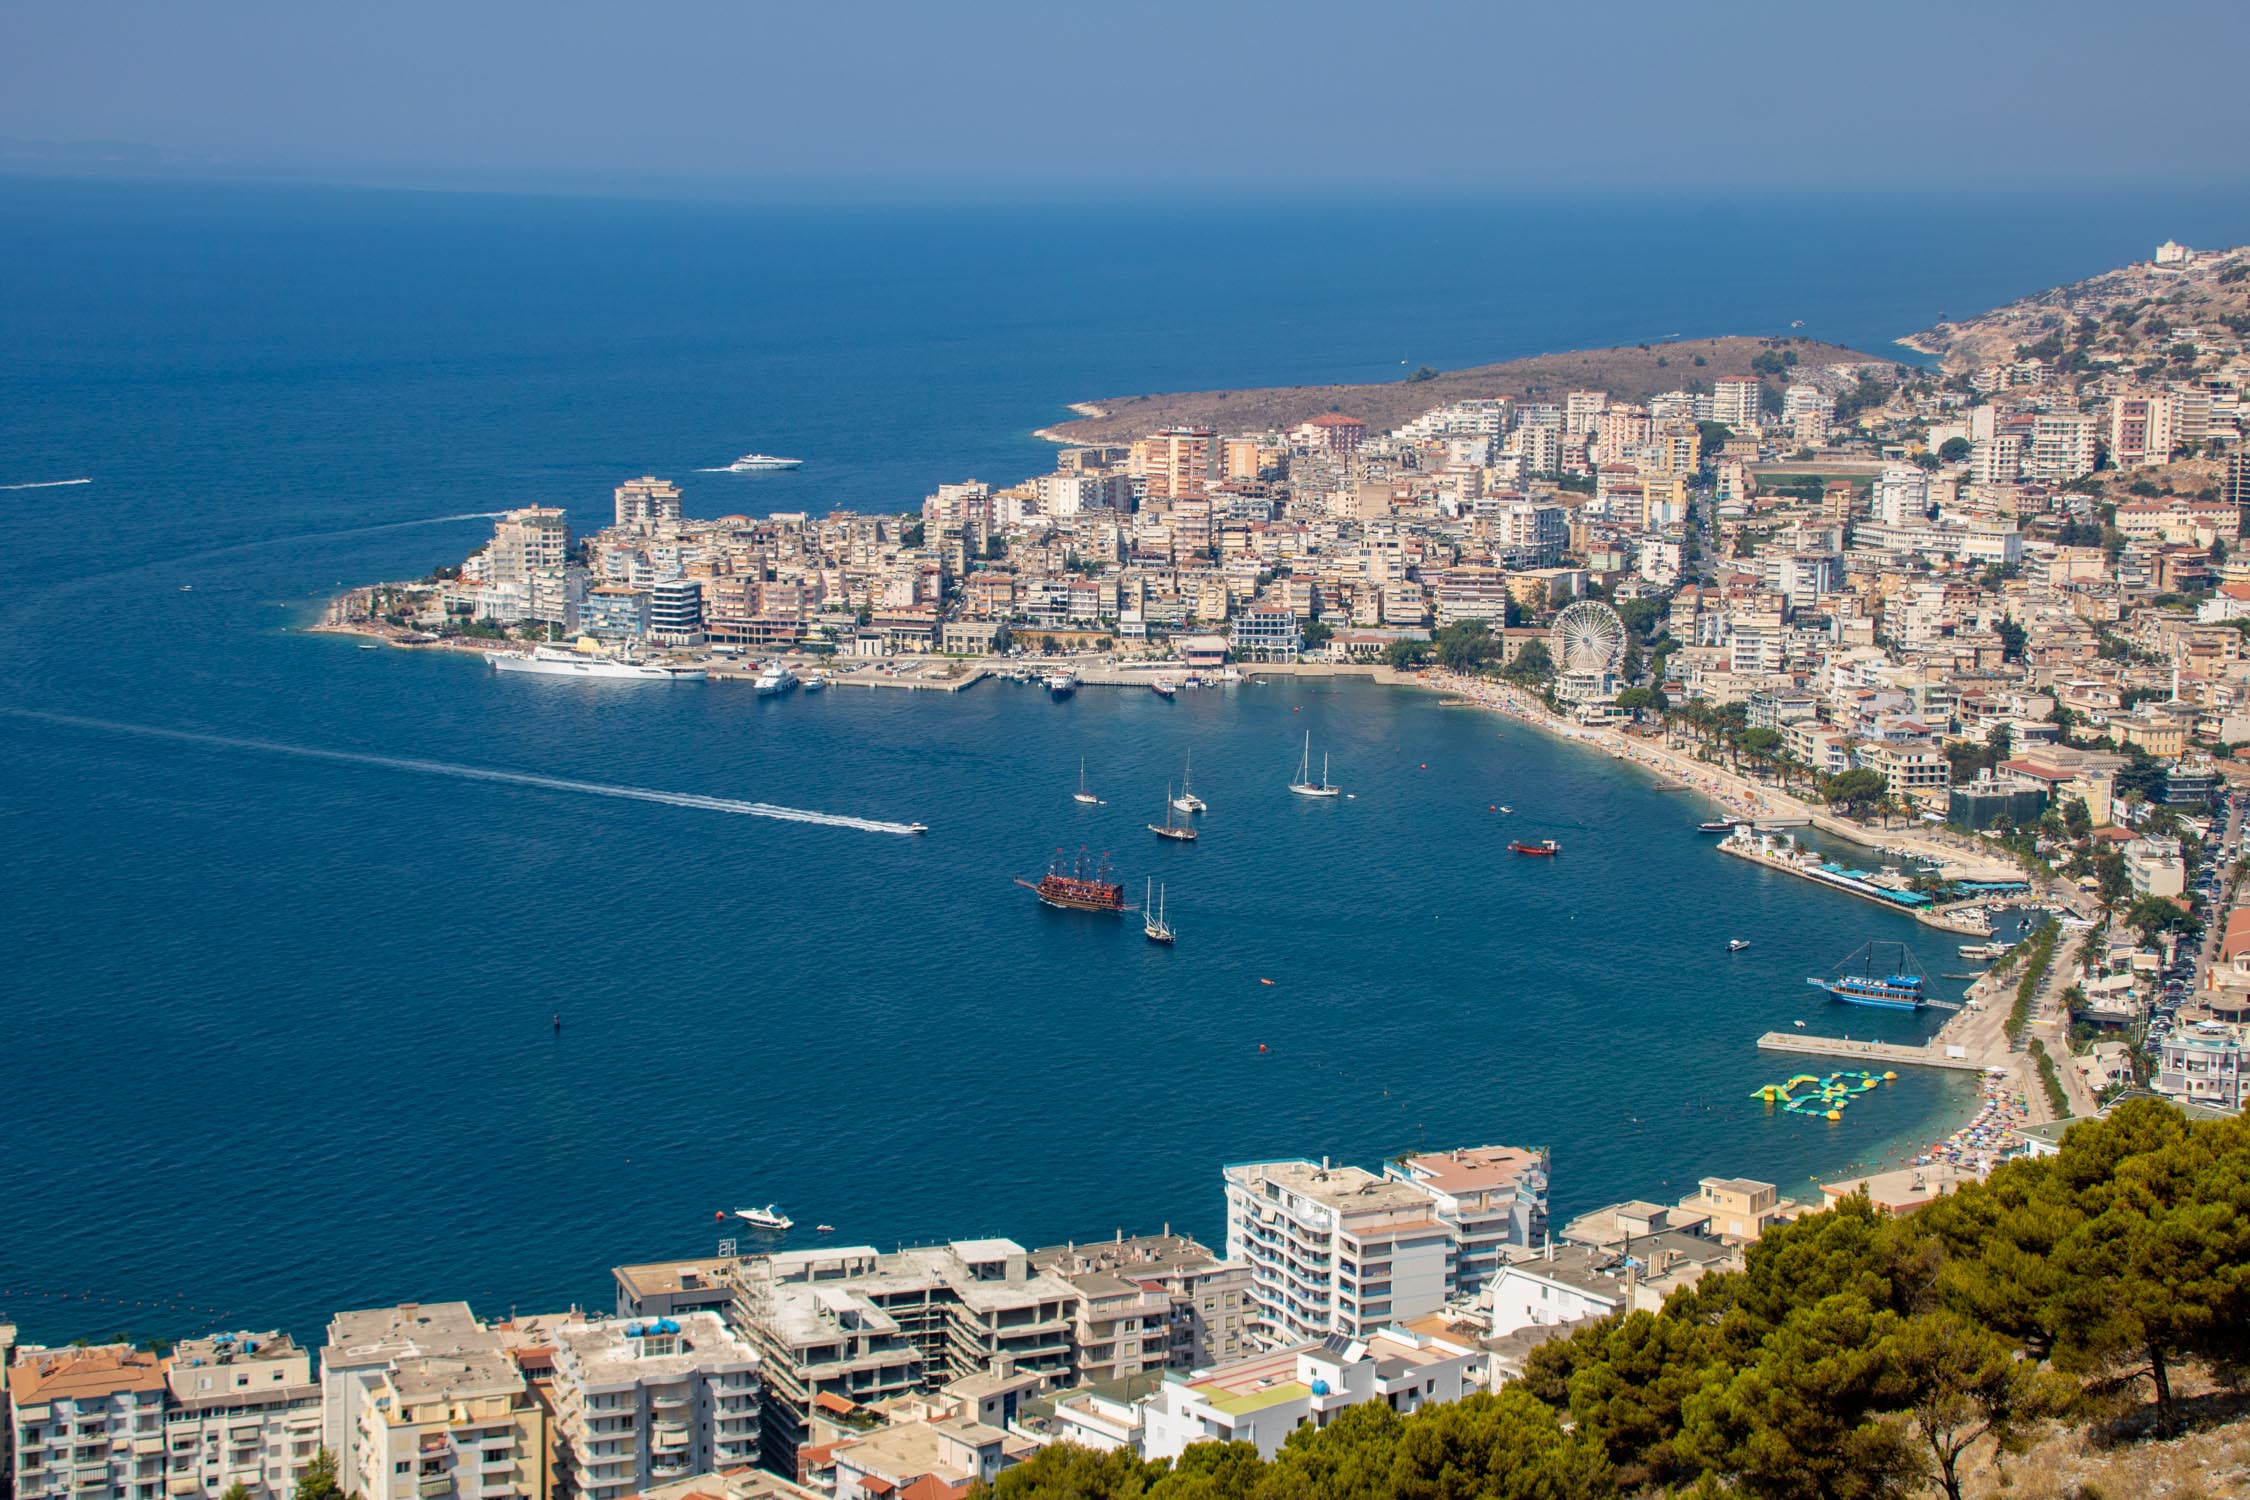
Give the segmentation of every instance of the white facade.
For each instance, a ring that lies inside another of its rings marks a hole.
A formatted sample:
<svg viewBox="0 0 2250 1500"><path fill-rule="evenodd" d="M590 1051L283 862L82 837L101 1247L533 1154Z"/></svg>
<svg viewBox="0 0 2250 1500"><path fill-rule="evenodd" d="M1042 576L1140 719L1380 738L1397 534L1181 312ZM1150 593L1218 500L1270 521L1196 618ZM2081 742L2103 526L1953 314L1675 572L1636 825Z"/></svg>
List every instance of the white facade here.
<svg viewBox="0 0 2250 1500"><path fill-rule="evenodd" d="M7 1372L15 1496L27 1500L157 1500L165 1485L163 1415L165 1387L160 1358L119 1345L53 1349L25 1345Z"/></svg>
<svg viewBox="0 0 2250 1500"><path fill-rule="evenodd" d="M1468 1346L1387 1327L1362 1340L1339 1338L1296 1346L1187 1377L1173 1376L1140 1404L1142 1455L1147 1458L1176 1458L1193 1442L1247 1442L1270 1460L1295 1428L1306 1423L1323 1427L1341 1410L1379 1400L1404 1415L1428 1404L1458 1401L1485 1366L1483 1353Z"/></svg>
<svg viewBox="0 0 2250 1500"><path fill-rule="evenodd" d="M165 1416L167 1496L217 1496L241 1482L254 1500L278 1500L287 1497L322 1443L322 1402L310 1355L284 1334L216 1335L177 1344L167 1370L168 1397Z"/></svg>
<svg viewBox="0 0 2250 1500"><path fill-rule="evenodd" d="M674 1318L618 1319L563 1324L556 1332L554 1391L558 1494L611 1500L690 1475L755 1464L759 1456L760 1409L757 1357L714 1311L697 1311Z"/></svg>

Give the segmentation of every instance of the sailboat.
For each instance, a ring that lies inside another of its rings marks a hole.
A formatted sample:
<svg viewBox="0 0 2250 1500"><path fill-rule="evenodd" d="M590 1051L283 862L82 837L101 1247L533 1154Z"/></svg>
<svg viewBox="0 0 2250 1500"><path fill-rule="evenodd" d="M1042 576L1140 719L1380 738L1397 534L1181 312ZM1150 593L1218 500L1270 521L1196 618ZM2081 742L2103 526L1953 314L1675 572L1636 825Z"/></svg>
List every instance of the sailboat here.
<svg viewBox="0 0 2250 1500"><path fill-rule="evenodd" d="M1073 796L1073 800L1083 805L1099 805L1099 799L1087 789L1084 760L1082 756L1078 787Z"/></svg>
<svg viewBox="0 0 2250 1500"><path fill-rule="evenodd" d="M1165 822L1147 825L1149 830L1161 838L1178 841L1194 841L1197 837L1197 831L1191 824L1175 822L1172 816L1176 805L1173 799L1171 787L1169 783L1165 794L1164 811Z"/></svg>
<svg viewBox="0 0 2250 1500"><path fill-rule="evenodd" d="M1330 783L1328 779L1328 756L1324 753L1321 776L1317 783L1311 780L1309 754L1309 730L1305 738L1305 746L1297 779L1289 785L1289 790L1301 796L1320 798L1333 798L1341 795L1341 788Z"/></svg>
<svg viewBox="0 0 2250 1500"><path fill-rule="evenodd" d="M1179 795L1171 804L1182 812L1195 814L1207 811L1207 804L1192 791L1192 753L1187 758Z"/></svg>
<svg viewBox="0 0 2250 1500"><path fill-rule="evenodd" d="M1152 941L1168 945L1175 941L1175 934L1166 922L1163 913L1164 897L1162 888L1157 888L1155 904L1151 906L1144 890L1144 933Z"/></svg>

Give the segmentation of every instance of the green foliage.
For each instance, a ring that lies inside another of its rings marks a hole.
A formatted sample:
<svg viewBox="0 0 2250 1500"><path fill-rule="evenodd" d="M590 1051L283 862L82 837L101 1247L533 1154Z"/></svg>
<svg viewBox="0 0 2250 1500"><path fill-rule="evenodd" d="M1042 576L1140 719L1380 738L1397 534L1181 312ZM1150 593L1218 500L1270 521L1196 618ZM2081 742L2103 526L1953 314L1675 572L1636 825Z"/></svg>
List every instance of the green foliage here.
<svg viewBox="0 0 2250 1500"><path fill-rule="evenodd" d="M2053 922L2044 923L2028 941L2028 947L2023 949L2026 956L2011 1012L2004 1023L2004 1031L2011 1041L2019 1040L2028 1025L2031 1009L2039 989L2051 967L2059 929Z"/></svg>
<svg viewBox="0 0 2250 1500"><path fill-rule="evenodd" d="M1501 675L1509 680L1520 684L1533 686L1542 685L1554 676L1555 670L1551 656L1545 641L1533 640L1525 643L1510 662L1502 670Z"/></svg>
<svg viewBox="0 0 2250 1500"><path fill-rule="evenodd" d="M1855 768L1824 779L1819 788L1821 794L1830 804L1839 805L1856 814L1863 812L1888 794L1888 782L1882 774L1869 768Z"/></svg>
<svg viewBox="0 0 2250 1500"><path fill-rule="evenodd" d="M1429 642L1402 638L1391 642L1384 647L1383 658L1386 665L1401 671L1412 670L1426 664L1434 652L1434 648Z"/></svg>
<svg viewBox="0 0 2250 1500"><path fill-rule="evenodd" d="M1405 383L1423 383L1437 379L1440 372L1427 365L1421 365L1405 378Z"/></svg>
<svg viewBox="0 0 2250 1500"><path fill-rule="evenodd" d="M2035 1062L2045 1094L2053 1114L2058 1118L2067 1118L2072 1114L2068 1095L2058 1075L2055 1064L2041 1040L2033 1038L2028 1045L2028 1050Z"/></svg>
<svg viewBox="0 0 2250 1500"><path fill-rule="evenodd" d="M1333 627L1323 621L1311 620L1303 623L1300 630L1302 648L1306 650L1317 649L1328 644L1335 634Z"/></svg>
<svg viewBox="0 0 2250 1500"><path fill-rule="evenodd" d="M1431 637L1434 654L1440 666L1452 671L1475 672L1498 660L1503 650L1502 642L1480 621L1470 621L1439 628Z"/></svg>
<svg viewBox="0 0 2250 1500"><path fill-rule="evenodd" d="M1956 436L1948 439L1940 446L1937 456L1942 463L1951 464L1963 462L1970 457L1973 446L1968 439Z"/></svg>
<svg viewBox="0 0 2250 1500"><path fill-rule="evenodd" d="M323 1446L308 1463L304 1472L294 1486L292 1500L341 1500L342 1492L338 1483L336 1458Z"/></svg>
<svg viewBox="0 0 2250 1500"><path fill-rule="evenodd" d="M2004 661L2023 661L2029 632L2023 626L2011 618L2003 618L1994 627L1995 633L2001 641Z"/></svg>
<svg viewBox="0 0 2250 1500"><path fill-rule="evenodd" d="M222 1492L220 1500L250 1500L249 1492L245 1484L239 1480L227 1486Z"/></svg>

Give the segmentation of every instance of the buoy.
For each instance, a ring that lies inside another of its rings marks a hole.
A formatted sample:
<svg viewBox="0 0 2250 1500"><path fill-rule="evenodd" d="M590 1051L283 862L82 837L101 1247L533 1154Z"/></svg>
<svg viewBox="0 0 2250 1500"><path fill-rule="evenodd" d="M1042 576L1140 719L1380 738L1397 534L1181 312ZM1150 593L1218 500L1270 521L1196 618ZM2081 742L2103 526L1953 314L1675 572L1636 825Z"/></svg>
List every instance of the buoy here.
<svg viewBox="0 0 2250 1500"><path fill-rule="evenodd" d="M714 1220L723 1220L724 1216L724 1210L719 1211L714 1211Z"/></svg>
<svg viewBox="0 0 2250 1500"><path fill-rule="evenodd" d="M1488 804L1488 811L1497 811L1497 807L1496 804Z"/></svg>
<svg viewBox="0 0 2250 1500"><path fill-rule="evenodd" d="M1419 769L1423 770L1427 769L1427 763L1420 763Z"/></svg>
<svg viewBox="0 0 2250 1500"><path fill-rule="evenodd" d="M1258 1046L1258 1052L1262 1054L1267 1053L1267 1048L1266 1044L1260 1043Z"/></svg>

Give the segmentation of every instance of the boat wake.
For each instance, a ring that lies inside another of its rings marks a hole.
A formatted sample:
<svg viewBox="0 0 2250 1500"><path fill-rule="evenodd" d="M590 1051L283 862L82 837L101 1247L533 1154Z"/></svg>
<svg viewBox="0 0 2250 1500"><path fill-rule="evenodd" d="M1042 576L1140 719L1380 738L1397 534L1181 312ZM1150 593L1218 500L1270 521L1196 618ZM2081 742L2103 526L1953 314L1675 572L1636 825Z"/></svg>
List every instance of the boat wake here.
<svg viewBox="0 0 2250 1500"><path fill-rule="evenodd" d="M0 714L76 728L341 763L362 765L472 781L503 784L878 833L912 836L919 826L744 800L607 783L599 783L493 768L266 741L17 708L0 708Z"/></svg>
<svg viewBox="0 0 2250 1500"><path fill-rule="evenodd" d="M0 486L0 490L13 491L55 487L63 487L90 484L92 479L82 477L62 480L13 483Z"/></svg>

